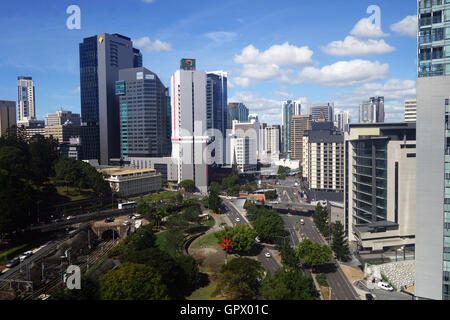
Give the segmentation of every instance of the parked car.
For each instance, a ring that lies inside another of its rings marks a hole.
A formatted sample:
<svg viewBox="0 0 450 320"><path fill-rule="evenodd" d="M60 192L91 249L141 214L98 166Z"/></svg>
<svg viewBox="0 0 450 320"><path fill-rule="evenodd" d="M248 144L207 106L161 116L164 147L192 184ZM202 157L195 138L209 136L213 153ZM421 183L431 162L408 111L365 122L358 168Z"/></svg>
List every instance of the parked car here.
<svg viewBox="0 0 450 320"><path fill-rule="evenodd" d="M133 215L132 219L134 220L139 219L143 218L142 217L140 214L137 214Z"/></svg>
<svg viewBox="0 0 450 320"><path fill-rule="evenodd" d="M130 226L131 224L131 222L130 221L127 221L123 222L123 225L126 226Z"/></svg>
<svg viewBox="0 0 450 320"><path fill-rule="evenodd" d="M305 225L305 221L302 219L301 218L300 223L301 225Z"/></svg>
<svg viewBox="0 0 450 320"><path fill-rule="evenodd" d="M393 291L393 288L388 284L384 282L378 282L378 288L388 291Z"/></svg>
<svg viewBox="0 0 450 320"><path fill-rule="evenodd" d="M110 217L109 217L105 219L106 224L107 223L113 222L116 220L114 218Z"/></svg>
<svg viewBox="0 0 450 320"><path fill-rule="evenodd" d="M266 252L265 255L266 258L270 258L271 256L272 255L268 252Z"/></svg>
<svg viewBox="0 0 450 320"><path fill-rule="evenodd" d="M367 293L366 295L365 293L366 300L375 300L375 299L372 294Z"/></svg>
<svg viewBox="0 0 450 320"><path fill-rule="evenodd" d="M21 260L17 257L13 259L7 264L6 263L6 268L12 268L18 265L19 265L20 261Z"/></svg>
<svg viewBox="0 0 450 320"><path fill-rule="evenodd" d="M240 218L236 218L235 220L236 222L240 222Z"/></svg>
<svg viewBox="0 0 450 320"><path fill-rule="evenodd" d="M71 216L71 215L67 217L66 220L70 220L75 219L75 216Z"/></svg>

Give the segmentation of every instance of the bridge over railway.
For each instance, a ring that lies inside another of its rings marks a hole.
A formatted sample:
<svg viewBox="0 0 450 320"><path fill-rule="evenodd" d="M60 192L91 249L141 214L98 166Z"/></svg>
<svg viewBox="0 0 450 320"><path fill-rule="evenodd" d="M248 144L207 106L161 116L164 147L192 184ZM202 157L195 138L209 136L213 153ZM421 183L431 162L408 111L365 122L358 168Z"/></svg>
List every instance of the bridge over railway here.
<svg viewBox="0 0 450 320"><path fill-rule="evenodd" d="M277 203L265 203L265 206L270 207L275 210L283 212L285 212L309 215L313 213L315 209L316 206L314 205L304 203L284 202L281 202Z"/></svg>

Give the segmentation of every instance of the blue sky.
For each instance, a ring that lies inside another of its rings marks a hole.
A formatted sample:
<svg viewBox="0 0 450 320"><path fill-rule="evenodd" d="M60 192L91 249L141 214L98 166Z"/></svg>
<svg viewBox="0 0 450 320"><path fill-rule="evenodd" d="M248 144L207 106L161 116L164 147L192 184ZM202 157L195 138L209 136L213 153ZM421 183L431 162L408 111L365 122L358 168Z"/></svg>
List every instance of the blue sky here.
<svg viewBox="0 0 450 320"><path fill-rule="evenodd" d="M273 124L281 123L281 101L288 99L303 100L305 113L307 103L335 101L337 110L347 110L351 112L353 120L357 122L357 105L373 95L385 95L387 121L403 121L403 99L415 97L416 60L416 0L389 0L371 1L359 0L331 1L280 0L276 1L257 0L196 1L183 2L172 0L93 0L87 1L43 0L3 1L0 12L0 100L17 100L16 80L18 75L33 76L36 89L36 111L39 119L60 108L80 112L78 45L83 38L104 32L123 34L135 40L135 46L142 50L144 57L144 66L159 74L163 82L168 86L171 74L178 68L180 57L197 58L197 69L208 71L221 70L229 72L229 100L242 101L265 122ZM81 10L81 30L70 30L66 28L67 8L71 5L78 5ZM381 28L377 28L368 18L373 14L365 12L371 4L380 7Z"/></svg>

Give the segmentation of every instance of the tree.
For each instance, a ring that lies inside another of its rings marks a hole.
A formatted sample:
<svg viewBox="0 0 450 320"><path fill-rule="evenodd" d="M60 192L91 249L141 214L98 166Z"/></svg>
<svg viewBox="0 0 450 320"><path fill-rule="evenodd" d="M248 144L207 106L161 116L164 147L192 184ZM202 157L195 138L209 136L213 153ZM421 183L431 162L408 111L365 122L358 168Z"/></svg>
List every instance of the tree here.
<svg viewBox="0 0 450 320"><path fill-rule="evenodd" d="M263 277L264 270L260 262L256 260L248 258L237 258L232 260L228 263L223 265L219 274L217 287L216 288L215 293L223 296L229 300L250 300L255 299L258 295L260 283Z"/></svg>
<svg viewBox="0 0 450 320"><path fill-rule="evenodd" d="M111 270L105 274L99 277L99 295L102 300L167 300L169 297L166 285L162 282L162 276L151 267L141 264L129 263L125 263L117 270Z"/></svg>
<svg viewBox="0 0 450 320"><path fill-rule="evenodd" d="M277 246L277 250L280 252L281 256L281 261L283 265L284 266L291 269L295 269L299 267L299 260L296 254L294 249L290 246L289 241L285 238L284 237L282 242L281 240Z"/></svg>
<svg viewBox="0 0 450 320"><path fill-rule="evenodd" d="M219 213L221 204L222 204L222 200L219 196L219 188L218 188L213 185L209 187L208 205L209 209L213 211L214 212Z"/></svg>
<svg viewBox="0 0 450 320"><path fill-rule="evenodd" d="M314 284L313 280L310 276L306 276L300 269L288 270L281 269L276 270L273 276L267 274L263 281L261 289L261 295L263 299L268 300L314 300L319 296Z"/></svg>
<svg viewBox="0 0 450 320"><path fill-rule="evenodd" d="M209 280L207 275L200 272L197 261L191 256L187 255L182 255L175 258L175 260L179 266L182 270L182 279L178 287L179 291L181 287L187 297L189 295L194 291L199 288L208 284Z"/></svg>
<svg viewBox="0 0 450 320"><path fill-rule="evenodd" d="M263 207L252 211L249 216L253 223L253 227L257 232L262 241L269 243L273 243L280 237L284 237L285 235L284 223L281 217L273 210L269 210Z"/></svg>
<svg viewBox="0 0 450 320"><path fill-rule="evenodd" d="M127 245L131 248L138 251L143 250L147 248L155 247L156 243L156 237L153 232L152 230L152 226L150 225L146 225L138 229L138 230L133 236L126 238L125 243Z"/></svg>
<svg viewBox="0 0 450 320"><path fill-rule="evenodd" d="M58 145L58 141L53 138L54 137L46 138L41 135L36 135L31 138L28 146L31 157L31 170L33 173L33 177L36 184L39 185L48 180L50 176L54 176L54 162L59 158Z"/></svg>
<svg viewBox="0 0 450 320"><path fill-rule="evenodd" d="M180 182L178 186L181 188L182 188L187 192L194 192L195 190L195 184L193 180L184 180Z"/></svg>
<svg viewBox="0 0 450 320"><path fill-rule="evenodd" d="M313 269L330 261L332 256L332 252L329 246L325 245L321 245L308 239L303 239L299 244L297 248L296 253L299 258L303 259L306 265L312 267Z"/></svg>
<svg viewBox="0 0 450 320"><path fill-rule="evenodd" d="M276 200L278 196L276 190L265 191L265 196L266 200Z"/></svg>
<svg viewBox="0 0 450 320"><path fill-rule="evenodd" d="M318 229L324 237L328 237L329 235L328 214L327 209L323 207L322 207L320 203L318 203L315 209L313 216L314 223Z"/></svg>
<svg viewBox="0 0 450 320"><path fill-rule="evenodd" d="M183 249L182 246L184 242L185 238L184 232L181 230L172 230L167 232L165 246L165 247L168 252L172 252L176 256L181 254Z"/></svg>
<svg viewBox="0 0 450 320"><path fill-rule="evenodd" d="M344 261L346 261L349 259L350 253L348 241L345 236L345 234L344 227L340 221L338 221L333 225L332 240L332 244L331 249L335 252L337 259Z"/></svg>
<svg viewBox="0 0 450 320"><path fill-rule="evenodd" d="M251 229L248 225L239 224L234 227L225 226L224 230L216 233L215 236L217 237L219 245L225 239L230 239L232 243L232 249L237 252L246 252L250 251L253 246L256 243L255 238L259 235L255 230Z"/></svg>

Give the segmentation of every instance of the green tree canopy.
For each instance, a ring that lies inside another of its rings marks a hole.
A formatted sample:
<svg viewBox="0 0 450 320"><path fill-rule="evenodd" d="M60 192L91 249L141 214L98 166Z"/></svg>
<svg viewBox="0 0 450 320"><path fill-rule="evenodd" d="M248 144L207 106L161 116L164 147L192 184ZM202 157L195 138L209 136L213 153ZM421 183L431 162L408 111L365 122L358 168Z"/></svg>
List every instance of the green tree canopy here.
<svg viewBox="0 0 450 320"><path fill-rule="evenodd" d="M195 184L193 180L191 180L187 179L189 180L184 180L180 182L178 186L188 192L194 192L195 190Z"/></svg>
<svg viewBox="0 0 450 320"><path fill-rule="evenodd" d="M216 294L220 294L229 300L250 300L255 299L258 295L261 280L263 276L264 270L260 262L256 260L248 258L235 258L228 263L223 265L219 274L218 283L216 289Z"/></svg>
<svg viewBox="0 0 450 320"><path fill-rule="evenodd" d="M267 274L262 284L261 293L262 298L266 300L314 300L318 297L318 293L310 276L306 276L300 269L289 270L285 270L281 268L276 271L273 276Z"/></svg>
<svg viewBox="0 0 450 320"><path fill-rule="evenodd" d="M332 256L332 252L329 246L325 245L321 245L308 239L303 239L299 244L296 250L297 256L304 260L305 264L313 268L324 264L330 261Z"/></svg>
<svg viewBox="0 0 450 320"><path fill-rule="evenodd" d="M340 221L337 221L333 226L332 239L332 243L331 247L334 252L335 252L337 259L344 261L346 261L349 259L350 253L348 241L345 235L344 227Z"/></svg>
<svg viewBox="0 0 450 320"><path fill-rule="evenodd" d="M237 252L246 252L250 251L253 246L256 243L255 238L259 235L255 230L251 229L248 225L239 224L234 227L225 226L223 230L215 234L218 240L218 244L222 243L223 239L230 239L232 243L232 249Z"/></svg>
<svg viewBox="0 0 450 320"><path fill-rule="evenodd" d="M147 265L131 263L124 263L118 270L111 270L105 274L99 277L99 295L102 300L165 300L169 298L168 294L168 290L166 286L163 282L161 274L155 271L155 269Z"/></svg>

